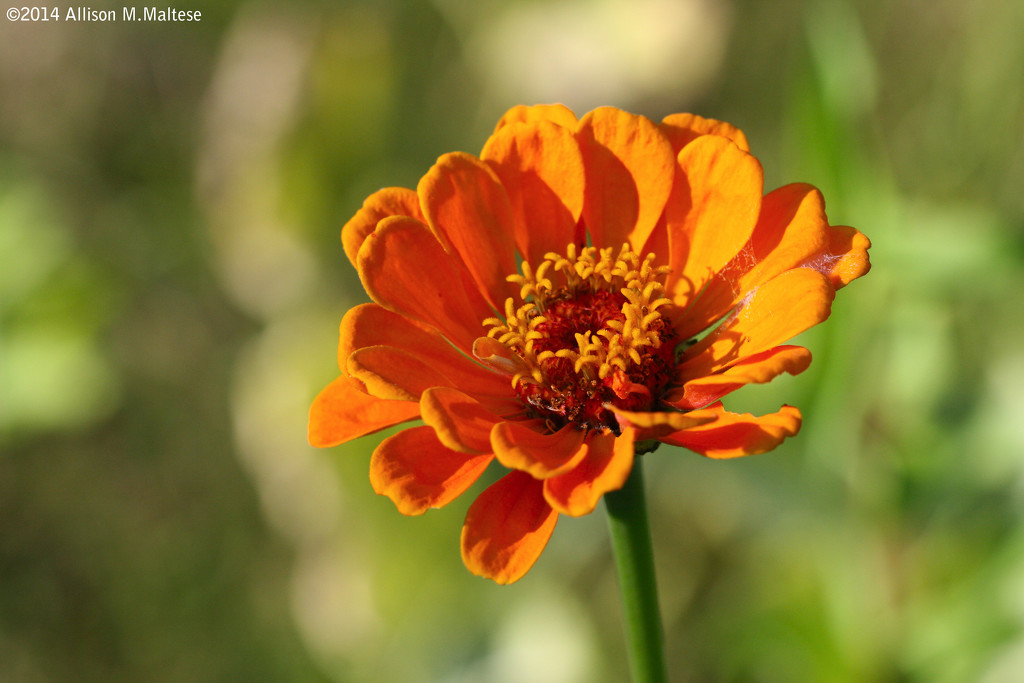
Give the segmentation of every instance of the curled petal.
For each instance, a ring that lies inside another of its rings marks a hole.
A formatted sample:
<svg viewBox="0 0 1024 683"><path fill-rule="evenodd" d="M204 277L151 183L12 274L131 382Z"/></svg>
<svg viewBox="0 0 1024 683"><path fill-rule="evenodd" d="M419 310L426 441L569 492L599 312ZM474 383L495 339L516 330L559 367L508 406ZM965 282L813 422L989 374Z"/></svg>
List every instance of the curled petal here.
<svg viewBox="0 0 1024 683"><path fill-rule="evenodd" d="M342 372L346 374L348 357L355 351L361 348L380 345L397 346L405 339L415 339L419 345L424 345L432 351L450 345L441 335L428 326L416 322L402 315L389 310L376 303L364 303L349 309L343 317L340 326L338 353L338 362Z"/></svg>
<svg viewBox="0 0 1024 683"><path fill-rule="evenodd" d="M571 131L547 120L528 123L514 123L500 127L488 140L481 153L481 158L490 164L500 179L508 195L512 210L516 245L529 263L535 266L543 260L545 254L552 251L563 253L567 245L575 240L576 227L582 211L584 192L584 167L579 147Z"/></svg>
<svg viewBox="0 0 1024 683"><path fill-rule="evenodd" d="M801 263L812 255L824 249L828 242L828 221L825 210L824 198L815 187L804 183L793 183L776 189L766 195L762 203L761 214L750 240L750 259L741 257L741 261L747 261L744 285L749 288ZM735 263L732 268L737 271L743 268L742 263Z"/></svg>
<svg viewBox="0 0 1024 683"><path fill-rule="evenodd" d="M744 247L753 232L761 209L763 186L763 171L757 159L740 149L729 139L713 135L704 135L694 140L680 151L672 194L665 209L665 219L669 237L670 261L673 271L666 289L678 304L685 305Z"/></svg>
<svg viewBox="0 0 1024 683"><path fill-rule="evenodd" d="M414 402L384 400L367 394L359 381L342 375L329 384L315 399L311 407L308 426L308 440L311 445L317 447L331 447L403 422L419 417L419 404Z"/></svg>
<svg viewBox="0 0 1024 683"><path fill-rule="evenodd" d="M457 152L443 155L420 181L417 190L427 223L445 249L459 258L491 305L500 311L507 297L515 295L517 288L506 280L506 276L516 271L513 219L508 197L499 180L489 166L471 155Z"/></svg>
<svg viewBox="0 0 1024 683"><path fill-rule="evenodd" d="M361 348L349 356L347 366L348 374L364 383L368 393L381 398L417 402L424 390L436 386L450 386L450 381L428 364L410 354L395 348L383 346Z"/></svg>
<svg viewBox="0 0 1024 683"><path fill-rule="evenodd" d="M423 392L420 401L421 414L425 423L434 428L440 442L447 447L460 452L474 454L491 453L490 432L494 425L503 419L475 399L456 389L445 387L432 387Z"/></svg>
<svg viewBox="0 0 1024 683"><path fill-rule="evenodd" d="M560 474L575 466L586 454L586 450L583 446L584 432L573 425L567 425L553 434L534 430L529 423L504 421L494 425L490 435L492 449L499 461L507 468L525 471L539 480ZM543 429L543 422L539 420L539 427Z"/></svg>
<svg viewBox="0 0 1024 683"><path fill-rule="evenodd" d="M352 264L356 265L359 250L363 242L374 230L380 221L391 216L401 215L423 220L417 194L412 189L397 187L390 187L381 189L367 197L362 207L342 228L341 238L344 251Z"/></svg>
<svg viewBox="0 0 1024 683"><path fill-rule="evenodd" d="M828 243L828 222L822 196L814 186L799 183L784 186L769 193L763 198L760 215L748 242L736 255L707 282L697 298L687 309L677 326L677 333L687 338L708 327L726 311L732 309L750 292L780 273L798 266L822 252Z"/></svg>
<svg viewBox="0 0 1024 683"><path fill-rule="evenodd" d="M465 271L441 246L425 224L409 217L392 217L383 220L373 234L363 243L358 255L357 268L364 287L373 300L388 309L434 327L467 353L471 350L473 342L482 332L482 320L492 315L492 310L474 287L462 287Z"/></svg>
<svg viewBox="0 0 1024 683"><path fill-rule="evenodd" d="M669 142L649 119L610 107L602 107L589 112L580 122L576 137L579 142L586 172L586 185L583 216L594 246L617 248L628 241L635 250L641 249L653 230L669 198L675 171L675 158Z"/></svg>
<svg viewBox="0 0 1024 683"><path fill-rule="evenodd" d="M830 226L829 231L829 239L827 247L818 254L807 261L806 265L828 276L836 290L870 271L870 264L867 251L870 247L869 239L854 228L847 226Z"/></svg>
<svg viewBox="0 0 1024 683"><path fill-rule="evenodd" d="M586 455L574 468L563 474L544 480L544 497L551 506L560 513L576 517L592 513L600 499L605 493L622 488L633 467L635 431L627 426L617 438L612 432L594 433L586 441Z"/></svg>
<svg viewBox="0 0 1024 683"><path fill-rule="evenodd" d="M714 421L714 416L697 414L693 412L661 411L639 412L627 411L611 406L623 431L628 428L633 430L636 440L658 439L662 436Z"/></svg>
<svg viewBox="0 0 1024 683"><path fill-rule="evenodd" d="M691 413L697 415L709 415L716 418L713 422L684 430L659 438L662 442L683 447L710 458L722 459L762 453L774 449L786 438L797 434L801 425L801 416L797 407L785 406L778 412L758 417L748 414L738 414L725 411L720 403L709 408Z"/></svg>
<svg viewBox="0 0 1024 683"><path fill-rule="evenodd" d="M829 315L835 292L827 277L809 268L797 268L785 272L769 281L754 291L739 312L689 350L684 361L679 367L678 381L709 375L788 340L803 331L825 320Z"/></svg>
<svg viewBox="0 0 1024 683"><path fill-rule="evenodd" d="M677 113L665 117L659 126L662 132L672 145L673 149L677 154L687 144L698 137L704 135L715 135L729 139L738 147L745 152L751 151L745 134L739 129L728 123L688 113Z"/></svg>
<svg viewBox="0 0 1024 683"><path fill-rule="evenodd" d="M505 113L496 125L495 132L507 125L515 123L531 123L539 121L547 121L574 131L578 123L576 116L570 109L561 104L542 104L533 106L521 105L514 106Z"/></svg>
<svg viewBox="0 0 1024 683"><path fill-rule="evenodd" d="M390 498L403 515L418 515L430 508L440 508L460 495L479 478L494 457L488 454L472 456L449 449L439 442L432 428L427 425L406 429L382 441L373 453L370 465L370 480L375 492Z"/></svg>
<svg viewBox="0 0 1024 683"><path fill-rule="evenodd" d="M512 471L484 491L469 508L461 536L462 557L467 568L474 574L491 579L500 584L508 584L519 580L533 565L545 547L555 527L558 515L546 501L542 492L543 483L522 471Z"/></svg>
<svg viewBox="0 0 1024 683"><path fill-rule="evenodd" d="M339 348L339 359L343 372L347 372L349 357L358 350L370 347L386 347L411 356L422 365L427 365L429 376L440 376L445 381L437 381L438 385L458 387L472 394L506 396L510 395L508 379L482 366L455 348L434 329L392 312L375 303L368 303L351 308L342 320ZM376 363L383 372L378 374L385 378L391 375L391 370ZM423 388L435 385L416 380ZM419 400L417 394L411 400Z"/></svg>
<svg viewBox="0 0 1024 683"><path fill-rule="evenodd" d="M811 360L811 352L802 347L787 345L783 345L752 355L733 365L726 370L709 376L695 378L666 393L662 400L673 407L682 410L691 410L711 404L744 385L752 383L765 383L784 372L794 375L801 373L807 368Z"/></svg>

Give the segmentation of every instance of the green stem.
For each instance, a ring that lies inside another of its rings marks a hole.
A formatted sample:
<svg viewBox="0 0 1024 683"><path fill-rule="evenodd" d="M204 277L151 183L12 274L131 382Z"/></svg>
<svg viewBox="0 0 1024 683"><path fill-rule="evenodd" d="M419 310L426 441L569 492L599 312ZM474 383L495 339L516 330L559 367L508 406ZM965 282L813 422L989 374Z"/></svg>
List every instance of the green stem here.
<svg viewBox="0 0 1024 683"><path fill-rule="evenodd" d="M663 650L663 643L652 546L646 507L641 457L637 457L630 475L623 488L605 495L612 546L618 574L625 616L626 637L633 683L665 683L667 679Z"/></svg>

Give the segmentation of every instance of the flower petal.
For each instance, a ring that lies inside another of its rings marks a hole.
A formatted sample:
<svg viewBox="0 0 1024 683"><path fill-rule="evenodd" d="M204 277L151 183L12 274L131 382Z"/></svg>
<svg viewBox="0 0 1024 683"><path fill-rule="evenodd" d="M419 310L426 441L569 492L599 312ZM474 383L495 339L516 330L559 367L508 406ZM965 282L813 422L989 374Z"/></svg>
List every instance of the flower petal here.
<svg viewBox="0 0 1024 683"><path fill-rule="evenodd" d="M729 139L713 135L705 135L697 138L680 151L672 194L665 208L665 219L669 237L671 274L666 291L681 305L685 305L739 252L749 239L757 222L761 207L763 187L763 171L757 159L740 149Z"/></svg>
<svg viewBox="0 0 1024 683"><path fill-rule="evenodd" d="M653 254L655 258L652 265L659 266L668 266L670 258L670 238L668 234L664 213L659 219L643 248L639 253L644 255Z"/></svg>
<svg viewBox="0 0 1024 683"><path fill-rule="evenodd" d="M382 220L375 232L361 246L357 261L357 268L364 287L373 300L390 310L434 327L467 353L471 351L473 342L483 331L482 320L494 314L476 289L461 287L464 271L442 247L424 223L409 217L392 217Z"/></svg>
<svg viewBox="0 0 1024 683"><path fill-rule="evenodd" d="M664 435L713 421L715 417L707 415L699 415L693 412L663 411L656 411L634 412L612 407L620 426L624 430L628 428L634 431L635 439L640 441L659 438Z"/></svg>
<svg viewBox="0 0 1024 683"><path fill-rule="evenodd" d="M474 574L491 579L500 584L508 584L519 580L535 563L549 540L559 516L546 502L542 492L542 483L523 471L513 471L486 489L469 508L461 536L462 557L467 568Z"/></svg>
<svg viewBox="0 0 1024 683"><path fill-rule="evenodd" d="M444 357L432 357L422 352L411 353L398 348L387 346L372 346L357 350L349 356L347 367L349 375L362 381L370 394L383 398L413 401L418 401L423 391L434 386L453 387L479 397L487 396L511 399L513 395L508 382L501 376L471 365L471 361Z"/></svg>
<svg viewBox="0 0 1024 683"><path fill-rule="evenodd" d="M810 185L798 183L784 186L769 193L763 198L760 215L748 243L706 285L704 289L677 323L677 333L687 338L697 334L739 303L749 292L784 271L798 266L824 250L828 242L828 220L825 213L824 201L817 189Z"/></svg>
<svg viewBox="0 0 1024 683"><path fill-rule="evenodd" d="M382 399L418 402L423 391L433 386L444 386L448 384L444 378L422 362L408 354L390 347L379 346L361 348L349 355L346 365L346 374L362 383L368 394Z"/></svg>
<svg viewBox="0 0 1024 683"><path fill-rule="evenodd" d="M517 288L506 280L507 276L516 272L513 217L508 198L498 178L488 165L469 154L457 152L443 155L420 181L417 190L427 224L448 252L457 255L492 306L501 311L507 297L516 295Z"/></svg>
<svg viewBox="0 0 1024 683"><path fill-rule="evenodd" d="M574 468L566 473L544 480L544 497L551 506L560 513L576 517L588 514L593 511L601 497L606 493L620 488L625 484L633 465L635 431L628 426L618 438L610 432L592 433L586 444L586 457Z"/></svg>
<svg viewBox="0 0 1024 683"><path fill-rule="evenodd" d="M408 346L427 347L431 355L447 348L458 354L441 335L431 328L385 308L379 304L371 302L357 305L347 311L343 317L340 326L338 356L339 364L344 372L348 356L360 348L379 345L402 346L403 340L412 340Z"/></svg>
<svg viewBox="0 0 1024 683"><path fill-rule="evenodd" d="M617 248L628 241L635 250L640 250L656 225L672 189L675 161L670 143L649 119L610 107L602 107L589 112L580 122L576 136L581 148L586 174L586 189L584 201L583 217L594 246Z"/></svg>
<svg viewBox="0 0 1024 683"><path fill-rule="evenodd" d="M521 105L514 106L505 113L496 125L495 132L507 125L519 122L531 123L538 121L548 121L574 131L578 123L576 116L570 109L561 104L542 104L533 106Z"/></svg>
<svg viewBox="0 0 1024 683"><path fill-rule="evenodd" d="M798 268L784 272L753 291L738 313L686 352L685 359L679 366L678 381L706 376L786 341L809 328L825 320L829 315L835 291L827 277L809 268Z"/></svg>
<svg viewBox="0 0 1024 683"><path fill-rule="evenodd" d="M584 432L569 424L554 433L542 433L530 428L527 423L503 421L495 424L490 433L491 447L498 460L506 467L527 472L536 479L543 479L560 474L575 466L586 454L586 450L583 446ZM538 421L540 427L543 428L543 421Z"/></svg>
<svg viewBox="0 0 1024 683"><path fill-rule="evenodd" d="M358 380L342 376L333 381L315 398L310 411L308 429L308 440L311 445L317 447L331 447L403 422L419 417L419 405L413 402L384 400L366 394Z"/></svg>
<svg viewBox="0 0 1024 683"><path fill-rule="evenodd" d="M424 390L436 386L451 386L450 381L428 364L408 353L392 347L382 346L373 346L360 349L349 355L347 366L348 374L364 383L369 394L386 399L410 401L418 401Z"/></svg>
<svg viewBox="0 0 1024 683"><path fill-rule="evenodd" d="M691 410L711 404L744 385L752 383L765 383L784 372L794 375L801 373L807 368L811 360L811 352L805 348L797 346L783 345L749 356L722 372L688 381L682 386L671 390L662 398L663 402L681 410Z"/></svg>
<svg viewBox="0 0 1024 683"><path fill-rule="evenodd" d="M403 515L418 515L430 508L440 508L455 499L477 480L494 457L488 454L471 456L448 449L438 441L433 429L427 425L406 429L382 441L374 451L370 465L370 480L375 492L390 498Z"/></svg>
<svg viewBox="0 0 1024 683"><path fill-rule="evenodd" d="M568 244L575 241L576 227L583 208L584 186L584 168L579 146L570 130L547 121L537 121L530 123L514 123L500 127L488 140L481 153L481 158L489 163L500 179L510 199L515 229L515 243L530 265L536 267L548 252L564 253Z"/></svg>
<svg viewBox="0 0 1024 683"><path fill-rule="evenodd" d="M420 399L420 410L425 423L434 428L440 442L447 447L460 452L474 454L491 453L490 432L494 424L504 419L491 411L484 404L456 389L445 387L433 387L424 391Z"/></svg>
<svg viewBox="0 0 1024 683"><path fill-rule="evenodd" d="M361 209L342 227L341 238L344 251L352 264L356 266L359 249L367 236L373 232L380 220L391 216L402 215L422 219L418 196L414 190L398 187L389 187L377 191L366 198Z"/></svg>
<svg viewBox="0 0 1024 683"><path fill-rule="evenodd" d="M725 411L720 403L696 413L715 415L716 421L681 431L663 437L659 440L672 445L681 446L707 457L719 459L737 457L765 452L774 449L786 438L797 434L801 425L801 416L799 410L785 404L779 412L757 417L750 414L738 414Z"/></svg>
<svg viewBox="0 0 1024 683"><path fill-rule="evenodd" d="M871 245L869 239L854 228L847 226L830 226L829 231L829 244L820 254L808 260L806 264L828 276L834 287L838 290L853 280L867 273L871 269L867 251Z"/></svg>
<svg viewBox="0 0 1024 683"><path fill-rule="evenodd" d="M763 281L785 270L795 267L811 255L823 250L827 244L828 221L823 197L814 186L803 183L793 183L776 189L766 195L762 203L761 214L750 241L750 250L754 267L749 267L748 280Z"/></svg>
<svg viewBox="0 0 1024 683"><path fill-rule="evenodd" d="M672 145L674 152L678 153L685 145L702 135L715 135L729 139L738 147L745 152L749 152L750 148L745 135L741 130L728 123L688 113L677 113L665 117L659 126L662 132Z"/></svg>
<svg viewBox="0 0 1024 683"><path fill-rule="evenodd" d="M402 315L389 310L376 303L371 302L357 305L347 311L342 319L339 332L338 363L343 374L347 373L347 362L350 355L358 349L370 346L387 345L408 335L417 336L421 333L430 334L430 328L414 321ZM448 344L437 332L432 333L437 336L437 344ZM435 343L428 342L432 347Z"/></svg>
<svg viewBox="0 0 1024 683"><path fill-rule="evenodd" d="M475 395L511 397L508 377L486 368L455 348L436 331L373 303L355 306L343 317L339 347L339 363L344 363L343 372L357 377L367 385L371 394L385 398L402 398L417 401L421 390L429 386L454 386ZM405 395L399 396L388 391L380 392L379 381L405 388ZM390 366L389 356L392 352L395 356L394 368ZM352 369L354 361L359 367L359 371ZM372 377L363 376L368 372Z"/></svg>

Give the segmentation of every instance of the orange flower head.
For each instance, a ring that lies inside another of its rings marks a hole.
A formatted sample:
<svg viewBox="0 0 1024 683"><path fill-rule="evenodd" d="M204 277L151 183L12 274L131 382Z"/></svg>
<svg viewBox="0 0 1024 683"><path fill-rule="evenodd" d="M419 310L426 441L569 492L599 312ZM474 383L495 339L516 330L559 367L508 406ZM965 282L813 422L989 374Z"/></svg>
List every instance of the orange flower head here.
<svg viewBox="0 0 1024 683"><path fill-rule="evenodd" d="M317 396L310 411L309 438L314 446L331 446L408 421L423 420L381 441L371 458L370 483L407 515L443 506L467 490L495 459L510 471L481 493L469 508L462 534L462 556L469 570L503 584L518 580L534 565L561 515L588 515L604 494L622 487L637 455L666 442L717 459L769 451L800 429L801 413L790 405L764 417L726 411L720 399L745 385L804 371L811 359L807 349L782 343L828 317L835 291L868 271L868 239L851 227L829 225L820 193L812 186L793 183L764 194L762 171L742 132L729 124L688 114L672 114L660 123L607 106L579 118L560 104L514 108L505 114L479 155L445 153L415 189L385 188L373 194L342 230L342 243L373 302L354 307L343 317L338 355L341 375Z"/></svg>

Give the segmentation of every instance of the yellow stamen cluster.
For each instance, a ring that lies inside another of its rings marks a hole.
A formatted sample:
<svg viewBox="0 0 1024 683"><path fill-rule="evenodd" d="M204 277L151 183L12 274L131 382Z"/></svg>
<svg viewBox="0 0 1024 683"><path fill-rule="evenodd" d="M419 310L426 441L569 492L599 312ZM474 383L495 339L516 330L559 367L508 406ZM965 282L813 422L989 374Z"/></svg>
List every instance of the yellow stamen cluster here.
<svg viewBox="0 0 1024 683"><path fill-rule="evenodd" d="M543 362L556 357L572 361L574 372L587 380L604 379L616 369L627 371L631 365L642 363L641 351L646 347L659 348L662 340L652 325L662 316L658 309L671 302L662 296L663 286L659 280L670 270L666 266L653 266L654 254L649 254L642 259L625 243L615 255L614 249L579 248L570 243L564 256L550 252L535 271L524 261L521 275L508 276L508 280L520 286L520 296L524 303L517 308L510 297L505 303L505 320L490 318L483 323L491 328L488 334L513 350L526 362L530 373L520 372L513 377L513 386L523 379L541 384L547 382ZM550 320L547 311L560 302L598 291L619 292L625 299L621 307L622 319L605 320L600 329L575 333L576 348L537 350L539 340L545 339L547 333L541 327ZM557 287L550 274L561 275L562 284Z"/></svg>
<svg viewBox="0 0 1024 683"><path fill-rule="evenodd" d="M536 340L542 338L543 334L537 327L547 321L546 317L537 314L537 306L535 302L528 302L516 308L513 300L510 296L505 302L505 323L499 318L488 318L483 321L484 326L491 326L488 335L517 352L526 362L530 369L529 376L522 372L516 373L512 379L513 388L521 379L532 380L539 384L545 380L539 365L540 361L548 357L544 353L538 354L534 348ZM524 271L529 272L529 266L524 262Z"/></svg>

